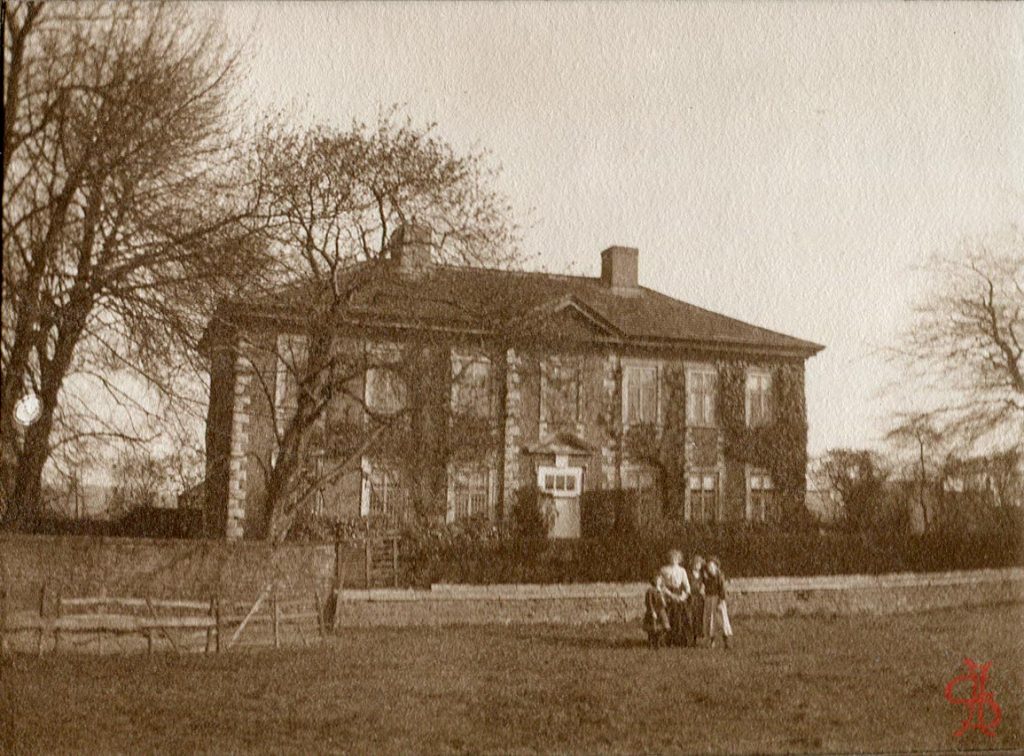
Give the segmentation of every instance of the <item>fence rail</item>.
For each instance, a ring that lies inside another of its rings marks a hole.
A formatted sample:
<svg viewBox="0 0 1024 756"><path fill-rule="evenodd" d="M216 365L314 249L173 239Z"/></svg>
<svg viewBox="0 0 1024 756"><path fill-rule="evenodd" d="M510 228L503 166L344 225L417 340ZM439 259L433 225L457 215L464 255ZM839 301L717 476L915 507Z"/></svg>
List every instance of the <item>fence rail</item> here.
<svg viewBox="0 0 1024 756"><path fill-rule="evenodd" d="M327 634L323 602L315 589L309 598L279 598L276 586L268 585L254 601L225 600L218 596L202 601L190 599L162 599L132 596L103 596L59 597L49 602L45 584L39 591L36 607L14 611L7 588L0 587L0 652L6 652L9 640L26 633L35 635L36 654L43 654L47 639L52 639L52 651L60 651L63 640L84 635L94 637L98 650L103 651L104 637L140 636L145 639L147 651L152 654L156 643L162 639L176 652L196 649L195 644L198 640L204 653L225 651L236 645L270 645L279 648L285 640L285 630L294 630L303 645L309 645L311 635L320 640ZM270 626L269 638L252 631L246 644L239 643L248 627ZM47 613L48 604L54 609Z"/></svg>

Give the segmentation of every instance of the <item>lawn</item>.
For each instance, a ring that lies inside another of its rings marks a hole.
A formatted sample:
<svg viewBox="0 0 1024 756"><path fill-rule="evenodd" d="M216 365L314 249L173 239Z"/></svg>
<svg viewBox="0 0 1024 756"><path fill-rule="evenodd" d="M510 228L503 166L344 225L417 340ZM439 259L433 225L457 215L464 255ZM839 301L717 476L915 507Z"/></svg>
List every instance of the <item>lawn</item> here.
<svg viewBox="0 0 1024 756"><path fill-rule="evenodd" d="M636 626L617 625L574 628L549 626L348 631L321 648L201 655L19 657L0 671L0 749L16 752L349 751L551 750L562 751L917 751L939 749L1024 748L1024 606L1006 606L875 618L784 618L741 622L734 649L646 649ZM988 684L1004 714L995 738L976 732L954 739L964 711L943 699L945 681L962 672L962 658L993 662Z"/></svg>

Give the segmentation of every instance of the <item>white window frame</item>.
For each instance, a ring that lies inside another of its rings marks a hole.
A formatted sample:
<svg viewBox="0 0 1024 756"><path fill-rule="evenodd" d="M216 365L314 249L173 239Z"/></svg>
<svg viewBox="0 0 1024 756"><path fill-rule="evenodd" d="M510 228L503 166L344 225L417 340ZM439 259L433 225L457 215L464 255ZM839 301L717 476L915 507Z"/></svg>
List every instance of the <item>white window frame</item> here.
<svg viewBox="0 0 1024 756"><path fill-rule="evenodd" d="M722 491L721 487L722 477L719 470L713 469L693 470L686 474L686 520L703 524L722 522ZM708 519L695 517L695 509L694 492L700 492L702 498L706 491L714 491L714 509L712 518Z"/></svg>
<svg viewBox="0 0 1024 756"><path fill-rule="evenodd" d="M646 360L624 359L621 363L621 374L622 378L621 389L621 419L624 429L644 424L643 420L637 423L630 423L629 418L629 371L652 371L654 375L654 418L653 425L661 426L662 411L661 363L654 361ZM642 405L639 414L642 418L644 409ZM641 390L640 395L642 401L643 394Z"/></svg>
<svg viewBox="0 0 1024 756"><path fill-rule="evenodd" d="M686 422L688 426L696 427L717 428L718 372L715 366L707 364L688 364L686 368ZM697 375L704 379L710 376L712 380L712 387L710 391L703 391L699 394L694 391ZM693 410L697 397L701 399L700 416L699 420Z"/></svg>
<svg viewBox="0 0 1024 756"><path fill-rule="evenodd" d="M574 498L582 495L582 480L583 474L582 467L571 467L539 466L537 472L537 486L542 494L552 496L556 498ZM550 476L553 480L553 484L549 487L546 480ZM568 480L574 480L573 489L569 489ZM557 486L558 479L564 480L562 488Z"/></svg>
<svg viewBox="0 0 1024 756"><path fill-rule="evenodd" d="M447 522L451 523L460 519L457 503L458 491L458 475L468 473L484 474L486 480L485 485L485 499L483 511L471 511L465 516L470 517L484 515L489 519L493 519L496 496L496 472L491 464L479 463L450 463L448 470L448 501L446 517Z"/></svg>
<svg viewBox="0 0 1024 756"><path fill-rule="evenodd" d="M405 409L407 400L407 389L401 376L395 369L386 365L374 365L366 367L364 383L364 402L368 411L375 414L391 416L399 414ZM383 406L381 400L382 389L377 385L378 377L386 374L395 376L399 390L397 400L398 406L393 408Z"/></svg>
<svg viewBox="0 0 1024 756"><path fill-rule="evenodd" d="M370 516L370 511L372 491L372 478L376 472L395 479L394 490L401 491L403 487L400 481L398 472L386 464L380 463L374 464L366 457L362 457L361 462L362 477L361 488L360 513L362 517ZM396 515L394 508L389 506L385 508L383 515ZM388 490L393 487L389 485Z"/></svg>
<svg viewBox="0 0 1024 756"><path fill-rule="evenodd" d="M772 514L769 510L769 506L774 506L776 489L771 475L766 471L762 469L748 467L746 471L746 499L745 514L748 522L770 522ZM760 496L763 491L771 492L769 502L761 507L759 513L754 511L755 490Z"/></svg>
<svg viewBox="0 0 1024 756"><path fill-rule="evenodd" d="M771 371L764 369L749 369L746 374L745 383L745 410L747 427L760 427L770 424L774 410L772 403L773 377ZM763 386L759 387L758 393L762 398L762 416L754 419L753 393L755 386L763 381Z"/></svg>

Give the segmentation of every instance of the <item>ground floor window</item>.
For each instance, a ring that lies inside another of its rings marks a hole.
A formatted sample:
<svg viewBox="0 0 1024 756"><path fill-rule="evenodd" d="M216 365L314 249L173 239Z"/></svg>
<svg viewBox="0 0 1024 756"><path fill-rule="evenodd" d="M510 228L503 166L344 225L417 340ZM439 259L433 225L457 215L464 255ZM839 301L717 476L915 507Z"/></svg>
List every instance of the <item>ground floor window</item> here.
<svg viewBox="0 0 1024 756"><path fill-rule="evenodd" d="M656 492L657 486L657 474L655 470L649 467L641 466L634 467L623 467L621 473L622 489L638 491L642 493Z"/></svg>
<svg viewBox="0 0 1024 756"><path fill-rule="evenodd" d="M768 522L774 510L774 484L772 478L765 471L755 469L748 472L747 481L747 504L746 513L748 521L759 522Z"/></svg>
<svg viewBox="0 0 1024 756"><path fill-rule="evenodd" d="M688 520L699 523L714 523L720 519L719 506L719 477L716 471L701 472L688 475Z"/></svg>
<svg viewBox="0 0 1024 756"><path fill-rule="evenodd" d="M636 515L637 527L646 530L657 527L662 521L663 515L663 504L660 485L659 470L650 466L624 466L621 471L621 488L635 492L638 511Z"/></svg>
<svg viewBox="0 0 1024 756"><path fill-rule="evenodd" d="M362 515L372 519L397 520L405 513L407 501L407 493L397 470L387 464L363 460L363 479L361 509Z"/></svg>
<svg viewBox="0 0 1024 756"><path fill-rule="evenodd" d="M450 473L449 520L455 520L483 516L489 517L491 509L491 477L489 469L484 465L456 466Z"/></svg>

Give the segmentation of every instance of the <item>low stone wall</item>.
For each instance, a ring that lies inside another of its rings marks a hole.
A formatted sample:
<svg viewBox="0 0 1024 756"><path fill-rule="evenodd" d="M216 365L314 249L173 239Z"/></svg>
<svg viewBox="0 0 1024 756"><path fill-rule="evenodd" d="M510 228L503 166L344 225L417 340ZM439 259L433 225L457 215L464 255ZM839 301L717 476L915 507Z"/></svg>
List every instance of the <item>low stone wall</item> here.
<svg viewBox="0 0 1024 756"><path fill-rule="evenodd" d="M220 540L174 540L2 534L0 538L0 583L7 592L14 607L37 606L40 588L45 584L48 597L95 595L206 599L215 595L242 600L255 597L272 578L283 591L308 597L315 587L325 597L334 583L335 545L286 545L273 552L266 544L254 542L227 542Z"/></svg>
<svg viewBox="0 0 1024 756"><path fill-rule="evenodd" d="M467 586L461 585L435 585L428 591L404 590L347 590L338 592L336 627L483 624L582 623L640 620L646 584L628 584L522 585ZM1018 568L949 573L757 578L744 578L728 581L729 614L734 617L757 616L883 614L962 606L973 606L1024 601L1024 570Z"/></svg>

